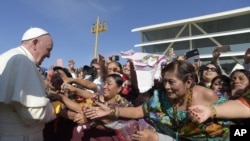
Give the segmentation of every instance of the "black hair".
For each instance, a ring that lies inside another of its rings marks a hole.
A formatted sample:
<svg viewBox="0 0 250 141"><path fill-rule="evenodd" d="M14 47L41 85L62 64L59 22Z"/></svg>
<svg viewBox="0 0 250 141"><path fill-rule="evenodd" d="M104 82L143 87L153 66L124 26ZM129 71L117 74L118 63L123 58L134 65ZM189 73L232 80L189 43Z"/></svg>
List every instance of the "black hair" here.
<svg viewBox="0 0 250 141"><path fill-rule="evenodd" d="M122 63L120 63L117 61L111 61L109 64L113 63L117 65L120 69L121 73L122 72L122 68L123 68L121 64Z"/></svg>
<svg viewBox="0 0 250 141"><path fill-rule="evenodd" d="M120 74L113 73L115 74L111 74L107 75L106 80L108 77L112 77L115 81L115 83L116 83L118 87L122 87L123 83L123 80Z"/></svg>
<svg viewBox="0 0 250 141"><path fill-rule="evenodd" d="M64 68L59 66L55 66L53 69L53 71L62 70L67 76L68 77L72 78L72 76L70 72L69 72L67 68Z"/></svg>
<svg viewBox="0 0 250 141"><path fill-rule="evenodd" d="M177 77L184 82L188 80L188 78L192 78L193 80L193 86L196 83L197 79L197 75L196 75L194 66L189 62L185 60L176 60L168 64L164 67L162 71L164 75L167 72L176 72Z"/></svg>
<svg viewBox="0 0 250 141"><path fill-rule="evenodd" d="M219 75L217 76L212 79L210 88L211 88L215 81L215 80L220 79L225 83L226 83L226 85L230 86L230 78L228 76L224 75Z"/></svg>
<svg viewBox="0 0 250 141"><path fill-rule="evenodd" d="M236 92L235 93L234 95L229 98L230 100L239 98L243 94L249 89L250 89L250 71L243 69L237 69L233 71L230 75L230 80L232 80L232 76L237 72L243 73L248 79L249 82L247 87L243 89L241 89Z"/></svg>
<svg viewBox="0 0 250 141"><path fill-rule="evenodd" d="M93 81L97 76L97 69L95 67L91 66L84 65L82 69L83 75L85 76L86 75L90 75L91 77L90 81Z"/></svg>
<svg viewBox="0 0 250 141"><path fill-rule="evenodd" d="M209 63L208 63L204 65L201 66L199 70L198 74L201 79L203 78L203 73L205 69L206 66L210 64L214 66L215 66L216 70L216 72L218 75L222 75L222 73L220 67L216 64L211 62Z"/></svg>
<svg viewBox="0 0 250 141"><path fill-rule="evenodd" d="M63 83L64 82L61 77L59 73L55 73L52 75L51 82L52 86L54 86L56 90L61 90L61 86ZM54 67L53 70L54 72L58 70L62 70L67 76L67 77L71 77L72 79L72 76L70 72L69 73L68 69L58 66Z"/></svg>

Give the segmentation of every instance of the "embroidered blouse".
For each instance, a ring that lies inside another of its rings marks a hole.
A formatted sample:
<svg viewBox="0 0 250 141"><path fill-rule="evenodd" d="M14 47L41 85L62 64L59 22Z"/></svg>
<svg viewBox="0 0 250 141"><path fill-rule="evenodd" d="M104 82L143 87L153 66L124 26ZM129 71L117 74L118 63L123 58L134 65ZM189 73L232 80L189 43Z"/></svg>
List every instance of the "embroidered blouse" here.
<svg viewBox="0 0 250 141"><path fill-rule="evenodd" d="M181 110L177 110L177 115L178 125L176 125L174 114L173 105L164 93L159 94L159 90L155 90L153 95L149 100L148 102L143 104L143 110L146 116L146 120L152 124L156 128L157 132L172 136L178 140L178 137L189 139L193 141L198 140L229 140L229 126L230 122L222 120L214 121L209 120L206 122L199 124L191 121L188 117L187 111ZM219 100L214 103L214 105L222 103L226 101L227 100L223 97L222 96Z"/></svg>

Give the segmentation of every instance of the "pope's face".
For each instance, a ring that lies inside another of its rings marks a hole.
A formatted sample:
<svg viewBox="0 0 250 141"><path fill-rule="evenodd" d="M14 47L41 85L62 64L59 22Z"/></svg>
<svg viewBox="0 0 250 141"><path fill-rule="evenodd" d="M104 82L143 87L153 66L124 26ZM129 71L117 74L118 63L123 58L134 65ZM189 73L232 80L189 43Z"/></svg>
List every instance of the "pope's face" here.
<svg viewBox="0 0 250 141"><path fill-rule="evenodd" d="M53 48L53 42L50 36L51 35L47 35L43 36L39 38L37 38L37 43L35 44L37 52L38 52L36 58L35 56L36 60L37 66L40 66L45 58L47 57L48 59L50 56L50 54Z"/></svg>

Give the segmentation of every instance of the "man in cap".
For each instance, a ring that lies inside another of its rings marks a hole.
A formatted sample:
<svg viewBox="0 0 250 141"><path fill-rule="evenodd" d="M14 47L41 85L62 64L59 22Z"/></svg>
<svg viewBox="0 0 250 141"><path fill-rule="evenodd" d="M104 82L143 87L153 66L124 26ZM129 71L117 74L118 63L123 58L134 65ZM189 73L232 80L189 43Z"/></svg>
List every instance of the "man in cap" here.
<svg viewBox="0 0 250 141"><path fill-rule="evenodd" d="M0 124L0 141L43 141L42 133L45 123L56 118L53 109L53 107L48 98L45 97L45 88L43 79L38 70L37 66L38 68L46 57L50 58L50 53L53 47L53 41L49 33L43 29L39 28L29 28L23 35L21 42L21 46L11 49L0 55Z"/></svg>

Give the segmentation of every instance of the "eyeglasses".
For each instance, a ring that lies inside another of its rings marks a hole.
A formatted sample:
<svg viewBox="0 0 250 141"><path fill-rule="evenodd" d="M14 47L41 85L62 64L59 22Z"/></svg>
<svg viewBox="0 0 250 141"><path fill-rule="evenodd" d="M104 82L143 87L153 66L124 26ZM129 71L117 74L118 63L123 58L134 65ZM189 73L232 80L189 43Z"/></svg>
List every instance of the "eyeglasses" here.
<svg viewBox="0 0 250 141"><path fill-rule="evenodd" d="M208 71L209 70L213 72L216 72L217 70L217 69L213 67L209 68L211 67L205 67L204 70Z"/></svg>

